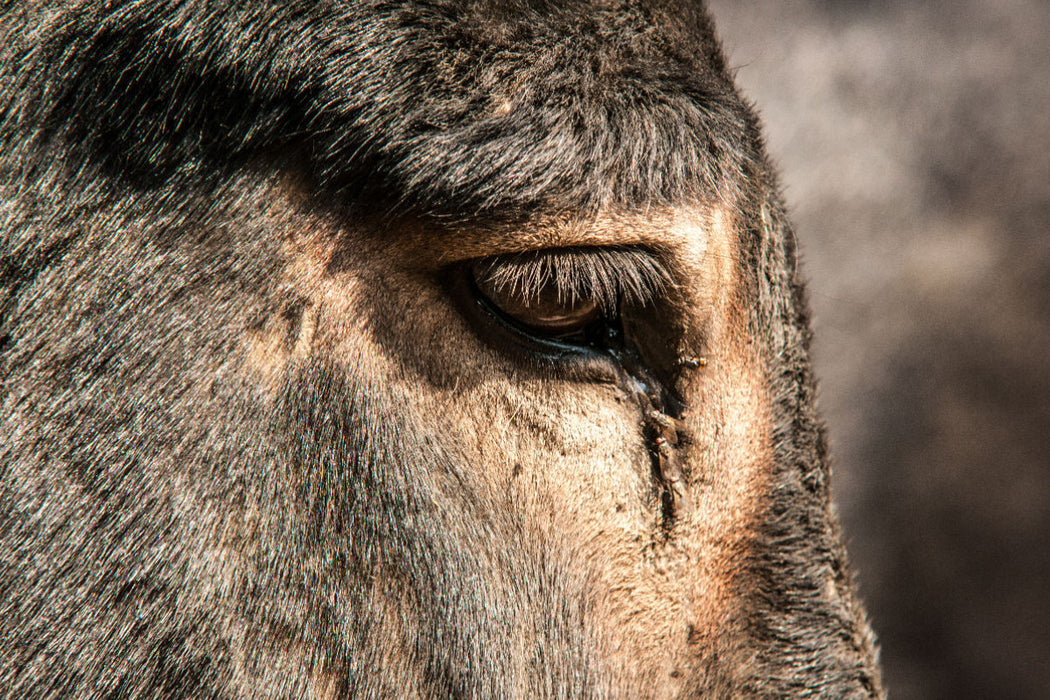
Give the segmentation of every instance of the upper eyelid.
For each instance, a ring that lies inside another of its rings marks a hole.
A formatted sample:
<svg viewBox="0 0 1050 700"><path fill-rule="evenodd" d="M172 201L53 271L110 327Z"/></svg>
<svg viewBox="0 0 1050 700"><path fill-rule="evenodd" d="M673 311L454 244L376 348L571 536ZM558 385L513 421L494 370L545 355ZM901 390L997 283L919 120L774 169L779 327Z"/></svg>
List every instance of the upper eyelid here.
<svg viewBox="0 0 1050 700"><path fill-rule="evenodd" d="M607 246L547 249L494 256L477 260L470 265L475 276L483 276L489 284L506 293L513 293L528 301L536 298L554 284L558 298L569 302L584 299L592 300L607 309L614 309L620 300L643 306L653 301L673 284L672 276L654 252L642 246Z"/></svg>

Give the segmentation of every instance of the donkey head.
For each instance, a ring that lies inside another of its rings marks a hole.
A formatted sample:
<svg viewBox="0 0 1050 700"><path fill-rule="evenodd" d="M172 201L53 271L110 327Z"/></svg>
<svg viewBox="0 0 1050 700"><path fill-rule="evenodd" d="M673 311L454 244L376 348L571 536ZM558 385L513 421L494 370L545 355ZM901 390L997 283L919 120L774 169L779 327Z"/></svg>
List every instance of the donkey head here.
<svg viewBox="0 0 1050 700"><path fill-rule="evenodd" d="M0 681L20 695L96 693L366 697L710 697L880 694L872 638L856 599L829 500L823 431L814 411L806 308L796 270L794 244L753 113L735 90L705 12L690 3L253 3L223 11L198 3L100 3L6 12L2 21L2 346L2 662Z"/></svg>

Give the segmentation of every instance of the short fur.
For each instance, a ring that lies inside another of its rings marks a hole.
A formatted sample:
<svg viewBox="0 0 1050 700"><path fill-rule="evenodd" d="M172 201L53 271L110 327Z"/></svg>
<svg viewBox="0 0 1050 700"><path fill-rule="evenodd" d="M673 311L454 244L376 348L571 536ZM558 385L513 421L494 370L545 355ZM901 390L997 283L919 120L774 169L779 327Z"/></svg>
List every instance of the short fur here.
<svg viewBox="0 0 1050 700"><path fill-rule="evenodd" d="M813 407L806 312L790 235L752 113L734 91L706 13L691 2L368 2L344 3L42 2L5 3L0 16L0 436L0 686L9 696L382 697L874 696L881 694L871 633L857 604L829 501L824 437ZM729 282L698 278L669 242L655 268L679 277L645 291L665 295L647 319L636 319L643 359L688 411L661 404L683 426L676 446L699 512L652 530L645 551L659 569L680 548L695 563L666 575L721 597L689 615L725 622L646 636L646 621L674 620L675 590L651 612L641 603L661 574L626 577L634 597L622 598L621 571L649 571L650 561L589 549L619 526L598 527L587 509L607 496L634 524L659 520L643 422L626 407L640 390L568 377L557 368L524 366L476 340L417 243L418 238L456 258L478 231L520 231L514 246L564 220L583 221L613 251L635 230L656 231L663 211L724 211L729 251L703 260ZM738 484L718 476L750 473L715 457L746 454L750 439L761 478ZM752 507L721 530L704 530L732 493ZM734 414L748 402L751 424L772 428L731 441ZM605 463L567 462L576 449L595 450L615 444ZM683 348L713 359L707 375L699 359L675 364ZM571 505L540 518L549 492ZM625 491L588 487L606 471ZM645 663L674 639L666 667ZM471 428L492 410L492 436ZM637 225L601 225L610 214Z"/></svg>

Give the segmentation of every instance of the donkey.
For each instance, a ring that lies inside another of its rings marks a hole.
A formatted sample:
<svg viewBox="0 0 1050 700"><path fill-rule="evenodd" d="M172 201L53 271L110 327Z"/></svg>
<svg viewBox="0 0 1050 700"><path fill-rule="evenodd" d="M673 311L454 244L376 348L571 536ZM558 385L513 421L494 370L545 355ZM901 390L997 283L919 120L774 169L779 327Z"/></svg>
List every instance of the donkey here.
<svg viewBox="0 0 1050 700"><path fill-rule="evenodd" d="M752 110L736 91L705 9L692 2L497 0L209 3L210 2L7 2L0 17L0 382L0 687L9 697L880 697L874 640L854 590L829 497L825 446L808 359L809 325L791 232Z"/></svg>

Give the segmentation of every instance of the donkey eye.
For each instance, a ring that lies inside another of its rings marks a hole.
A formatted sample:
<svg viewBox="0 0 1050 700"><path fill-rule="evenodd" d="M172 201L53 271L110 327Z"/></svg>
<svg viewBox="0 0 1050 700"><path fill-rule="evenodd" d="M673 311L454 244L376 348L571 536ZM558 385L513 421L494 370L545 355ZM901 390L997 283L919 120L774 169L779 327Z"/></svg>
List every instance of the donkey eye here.
<svg viewBox="0 0 1050 700"><path fill-rule="evenodd" d="M476 266L471 271L474 285L479 296L495 310L533 334L556 339L565 339L579 334L606 315L598 299L566 290L556 279L543 280L530 288L515 285L501 284L499 279L491 274L490 266Z"/></svg>
<svg viewBox="0 0 1050 700"><path fill-rule="evenodd" d="M471 261L456 276L464 303L462 309L468 316L478 320L478 331L500 346L552 358L567 358L581 352L611 352L622 345L621 311L648 309L673 282L654 251L638 246L593 246L543 249L492 256Z"/></svg>

